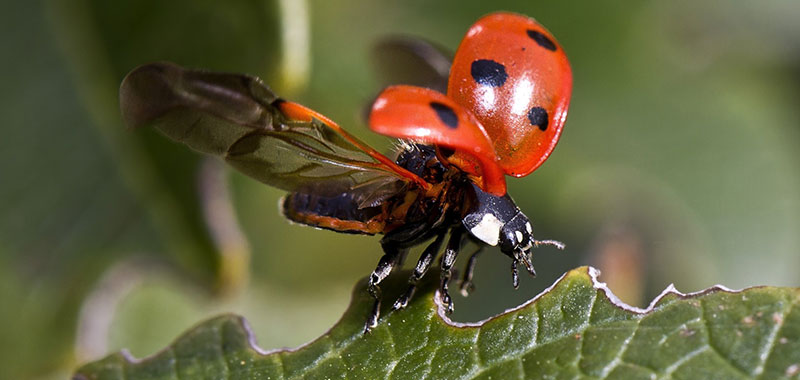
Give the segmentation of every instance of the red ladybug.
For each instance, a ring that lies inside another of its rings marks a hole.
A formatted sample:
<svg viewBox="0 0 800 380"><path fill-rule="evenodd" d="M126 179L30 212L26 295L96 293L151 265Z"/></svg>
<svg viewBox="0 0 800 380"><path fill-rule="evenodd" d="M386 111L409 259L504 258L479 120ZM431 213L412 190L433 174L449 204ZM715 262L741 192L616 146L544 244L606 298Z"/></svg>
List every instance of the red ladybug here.
<svg viewBox="0 0 800 380"><path fill-rule="evenodd" d="M434 239L424 250L409 281L409 289L393 305L394 310L405 307L415 291L415 284L429 270L443 243L446 247L441 258L441 297L449 312L453 304L448 292L452 266L466 239L483 246L495 246L512 259L512 282L517 288L519 263L535 276L530 250L536 245L548 244L563 248L561 242L533 239L531 223L506 193L505 175L525 176L541 165L556 145L565 121L571 90L571 72L565 53L549 32L529 17L508 13L494 13L480 19L469 29L454 58L445 95L434 90L407 85L390 86L375 99L369 118L370 128L378 133L403 139L396 160L391 160L352 136L328 118L302 105L280 99L258 79L250 76L188 70L169 63L148 64L135 69L123 81L120 91L123 118L131 126L152 125L169 137L202 152L217 155L242 172L262 182L291 192L281 202L282 212L290 221L346 233L385 234L381 241L384 254L369 279L369 290L376 302L364 328L366 332L377 325L381 300L379 284L402 262L410 248ZM460 290L465 293L471 288L471 278L479 250L470 257ZM417 58L423 62L436 49L416 41L408 53L425 52Z"/></svg>

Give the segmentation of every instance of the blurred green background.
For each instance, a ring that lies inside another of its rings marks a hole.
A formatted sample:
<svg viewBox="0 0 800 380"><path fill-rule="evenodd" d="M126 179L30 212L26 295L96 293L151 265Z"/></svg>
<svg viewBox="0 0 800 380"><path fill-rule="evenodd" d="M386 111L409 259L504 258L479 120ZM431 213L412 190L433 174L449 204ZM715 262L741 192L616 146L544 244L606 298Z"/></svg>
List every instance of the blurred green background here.
<svg viewBox="0 0 800 380"><path fill-rule="evenodd" d="M362 109L378 90L369 49L382 35L401 34L421 36L454 50L466 29L482 15L495 10L509 10L535 17L557 37L571 59L574 73L573 101L562 140L550 160L531 177L510 180L510 192L534 223L537 238L559 239L568 245L563 253L546 247L536 251L537 279L523 278L520 290L512 290L507 258L492 251L481 256L476 275L477 291L467 299L456 296L455 320L477 321L531 298L569 268L589 264L597 266L612 289L626 301L642 307L671 282L686 293L719 283L735 288L761 284L798 286L800 258L800 3L794 0L736 1L703 0L587 2L485 1L256 1L55 0L11 2L0 15L2 45L0 111L3 118L0 153L0 378L64 378L79 364L127 346L137 358L154 353L194 323L222 312L235 312L248 318L263 348L294 347L318 336L336 321L346 307L353 284L372 270L380 255L378 238L343 235L288 224L275 209L281 193L238 174L226 171L148 130L127 131L121 123L116 92L123 75L139 64L166 59L185 66L257 74L281 94L316 109L374 145L388 151L391 141L368 133L362 122Z"/></svg>

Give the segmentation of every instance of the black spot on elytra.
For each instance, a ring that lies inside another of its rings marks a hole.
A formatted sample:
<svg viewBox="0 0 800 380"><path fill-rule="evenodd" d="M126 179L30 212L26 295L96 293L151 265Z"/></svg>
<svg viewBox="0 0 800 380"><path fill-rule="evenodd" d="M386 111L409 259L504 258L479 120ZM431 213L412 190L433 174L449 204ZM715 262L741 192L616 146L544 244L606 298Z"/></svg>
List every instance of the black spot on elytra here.
<svg viewBox="0 0 800 380"><path fill-rule="evenodd" d="M534 30L527 30L527 35L532 39L539 45L544 48L551 51L556 51L557 49L556 45L552 40L542 33Z"/></svg>
<svg viewBox="0 0 800 380"><path fill-rule="evenodd" d="M495 61L486 59L479 59L472 62L471 69L471 75L476 82L480 84L495 87L499 87L503 85L507 79L508 75L503 65Z"/></svg>
<svg viewBox="0 0 800 380"><path fill-rule="evenodd" d="M530 109L527 116L532 126L536 126L542 131L546 130L548 126L549 120L547 111L543 108L539 107L534 107Z"/></svg>
<svg viewBox="0 0 800 380"><path fill-rule="evenodd" d="M435 111L440 120L448 127L452 129L457 128L458 124L458 118L456 114L452 108L442 103L436 102L431 102L430 104L431 108Z"/></svg>

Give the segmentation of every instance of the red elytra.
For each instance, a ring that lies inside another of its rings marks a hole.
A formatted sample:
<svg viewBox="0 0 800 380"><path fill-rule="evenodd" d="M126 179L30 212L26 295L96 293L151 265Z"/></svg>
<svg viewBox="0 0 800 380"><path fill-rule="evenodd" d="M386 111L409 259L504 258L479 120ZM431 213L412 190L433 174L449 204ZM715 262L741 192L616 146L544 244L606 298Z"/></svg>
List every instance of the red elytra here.
<svg viewBox="0 0 800 380"><path fill-rule="evenodd" d="M484 127L493 143L498 159L498 163L506 174L517 177L521 177L531 173L546 160L556 145L566 120L572 85L572 73L566 54L550 32L533 19L521 15L503 12L490 14L480 19L468 30L457 51L451 69L448 86L448 96L472 112Z"/></svg>
<svg viewBox="0 0 800 380"><path fill-rule="evenodd" d="M379 96L372 110L381 114L370 118L370 128L376 132L395 137L414 139L452 148L456 152L447 160L471 175L483 190L496 195L505 195L506 183L502 173L520 178L531 173L547 159L557 143L565 122L571 93L572 79L571 68L562 48L545 28L531 18L517 14L501 12L488 15L478 20L468 31L457 51L450 72L447 97L432 90L414 88L410 86L391 87ZM428 104L433 101L450 104L459 120L468 121L469 128L449 128ZM476 130L487 136L493 149L486 151L484 140L477 138ZM452 106L451 100L462 107Z"/></svg>
<svg viewBox="0 0 800 380"><path fill-rule="evenodd" d="M506 194L506 186L503 173L497 164L493 146L486 132L472 114L464 109L453 100L436 91L419 87L404 85L397 85L385 89L378 97L373 104L369 120L370 129L378 133L397 138L405 138L452 149L458 152L465 152L464 160L447 159L466 173L477 175L474 179L479 186L490 193L501 195Z"/></svg>

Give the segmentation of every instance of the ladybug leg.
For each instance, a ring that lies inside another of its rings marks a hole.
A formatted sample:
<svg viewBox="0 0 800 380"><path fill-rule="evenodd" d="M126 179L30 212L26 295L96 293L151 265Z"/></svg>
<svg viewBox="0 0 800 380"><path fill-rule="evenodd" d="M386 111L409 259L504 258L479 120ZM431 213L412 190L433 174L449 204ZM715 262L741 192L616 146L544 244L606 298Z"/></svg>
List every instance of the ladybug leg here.
<svg viewBox="0 0 800 380"><path fill-rule="evenodd" d="M518 268L519 259L518 258L514 258L511 265L512 279L512 285L514 289L518 289L519 285L519 281Z"/></svg>
<svg viewBox="0 0 800 380"><path fill-rule="evenodd" d="M426 247L419 259L412 274L409 279L409 286L406 292L396 300L392 308L394 310L405 308L415 292L417 282L424 276L431 266L441 246L446 234L446 230L441 232L431 244Z"/></svg>
<svg viewBox="0 0 800 380"><path fill-rule="evenodd" d="M460 289L460 293L465 297L469 295L469 293L473 292L475 288L473 281L472 282L473 277L474 269L476 265L478 256L482 251L484 247L481 244L478 249L469 258L465 273L461 282Z"/></svg>
<svg viewBox="0 0 800 380"><path fill-rule="evenodd" d="M536 277L536 273L531 259L530 250L526 251L522 249L515 249L513 253L512 260L511 268L512 276L512 284L515 289L518 289L519 285L519 274L518 267L520 262L522 262L526 269L532 277Z"/></svg>
<svg viewBox="0 0 800 380"><path fill-rule="evenodd" d="M380 315L381 293L379 285L391 272L400 262L405 256L407 249L402 249L392 244L384 244L383 249L385 253L381 258L377 266L370 276L368 282L368 290L371 295L375 299L372 310L367 319L365 326L364 332L368 333L372 328L376 327Z"/></svg>
<svg viewBox="0 0 800 380"><path fill-rule="evenodd" d="M448 314L453 312L453 303L448 291L450 279L452 275L452 268L460 249L464 228L458 227L451 230L451 234L444 253L442 256L440 264L441 268L441 280L440 291L443 303Z"/></svg>

